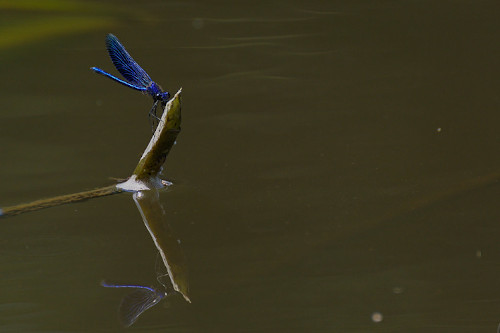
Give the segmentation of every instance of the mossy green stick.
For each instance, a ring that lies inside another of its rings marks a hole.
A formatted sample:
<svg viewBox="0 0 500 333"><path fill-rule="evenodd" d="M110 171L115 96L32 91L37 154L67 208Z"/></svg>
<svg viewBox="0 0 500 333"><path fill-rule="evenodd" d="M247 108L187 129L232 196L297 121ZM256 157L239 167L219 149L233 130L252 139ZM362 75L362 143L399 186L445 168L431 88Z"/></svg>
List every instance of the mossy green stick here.
<svg viewBox="0 0 500 333"><path fill-rule="evenodd" d="M117 187L127 191L147 190L153 188L161 188L165 186L159 177L163 165L167 156L175 142L178 135L181 129L181 93L182 89L181 88L167 104L155 132L141 158L135 169L131 178L125 182L117 185Z"/></svg>
<svg viewBox="0 0 500 333"><path fill-rule="evenodd" d="M115 185L99 188L93 190L58 196L50 198L37 200L29 203L20 204L15 206L7 207L0 209L0 217L5 217L17 215L24 213L61 205L70 203L74 203L94 198L120 193L122 190L118 189Z"/></svg>
<svg viewBox="0 0 500 333"><path fill-rule="evenodd" d="M0 208L0 217L4 217L11 216L69 203L73 203L99 197L115 194L124 191L131 191L148 190L152 188L160 188L165 187L165 183L159 177L162 166L180 131L181 117L181 88L167 104L155 132L134 171L132 176L126 181L117 185L113 185L88 191L58 196L9 207Z"/></svg>

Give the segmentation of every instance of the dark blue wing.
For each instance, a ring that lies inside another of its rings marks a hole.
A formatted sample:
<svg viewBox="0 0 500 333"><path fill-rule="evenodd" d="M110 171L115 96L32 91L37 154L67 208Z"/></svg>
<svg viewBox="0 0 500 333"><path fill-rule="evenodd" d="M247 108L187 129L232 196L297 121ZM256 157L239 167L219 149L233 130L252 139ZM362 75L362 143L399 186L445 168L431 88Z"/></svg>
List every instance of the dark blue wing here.
<svg viewBox="0 0 500 333"><path fill-rule="evenodd" d="M127 81L134 84L139 86L146 87L151 84L152 80L149 76L133 59L125 49L123 45L119 41L113 34L108 34L106 38L106 47L113 63L116 68Z"/></svg>
<svg viewBox="0 0 500 333"><path fill-rule="evenodd" d="M129 294L124 297L121 303L119 310L119 319L122 324L127 327L132 325L138 318L141 314L153 306L157 304L164 297L164 293L162 293L150 288L140 288Z"/></svg>

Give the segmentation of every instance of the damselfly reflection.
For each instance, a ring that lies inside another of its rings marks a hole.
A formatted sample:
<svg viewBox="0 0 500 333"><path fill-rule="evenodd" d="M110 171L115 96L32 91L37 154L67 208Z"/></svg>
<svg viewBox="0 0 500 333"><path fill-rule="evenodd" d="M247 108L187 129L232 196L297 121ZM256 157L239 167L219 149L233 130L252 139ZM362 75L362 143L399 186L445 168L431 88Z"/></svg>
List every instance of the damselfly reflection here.
<svg viewBox="0 0 500 333"><path fill-rule="evenodd" d="M101 286L108 288L125 288L134 289L134 291L124 296L120 305L118 313L120 323L126 327L131 326L137 320L139 316L147 310L160 302L167 295L166 291L161 291L154 288L140 285L129 285L113 284L102 281Z"/></svg>
<svg viewBox="0 0 500 333"><path fill-rule="evenodd" d="M152 307L156 305L163 299L168 296L176 294L171 285L164 268L158 255L157 256L155 268L157 280L161 287L155 288L147 286L131 284L117 284L109 283L105 281L101 281L101 286L108 288L121 288L132 289L133 291L123 297L118 310L118 319L123 326L128 327L135 323L141 314Z"/></svg>

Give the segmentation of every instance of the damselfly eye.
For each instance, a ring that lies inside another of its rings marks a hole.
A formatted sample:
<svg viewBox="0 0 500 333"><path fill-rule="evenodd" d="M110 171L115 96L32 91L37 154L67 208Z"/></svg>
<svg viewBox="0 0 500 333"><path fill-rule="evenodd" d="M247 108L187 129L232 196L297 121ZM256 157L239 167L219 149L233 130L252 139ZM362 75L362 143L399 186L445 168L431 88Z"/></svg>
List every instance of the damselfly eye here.
<svg viewBox="0 0 500 333"><path fill-rule="evenodd" d="M170 94L167 92L163 92L161 95L161 99L164 101L168 101L170 98Z"/></svg>

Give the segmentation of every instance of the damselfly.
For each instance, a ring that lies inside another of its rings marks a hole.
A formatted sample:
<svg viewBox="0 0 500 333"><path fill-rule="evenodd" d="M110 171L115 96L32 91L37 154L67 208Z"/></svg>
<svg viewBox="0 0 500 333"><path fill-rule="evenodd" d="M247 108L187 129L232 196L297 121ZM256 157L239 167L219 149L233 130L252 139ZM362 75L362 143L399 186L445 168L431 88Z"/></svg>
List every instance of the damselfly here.
<svg viewBox="0 0 500 333"><path fill-rule="evenodd" d="M168 92L164 92L160 86L152 80L148 74L137 64L117 38L117 37L112 34L108 34L106 37L106 47L110 57L115 67L125 79L125 80L120 79L112 75L97 67L91 67L92 70L130 88L141 91L143 93L151 95L153 99L153 105L149 113L150 119L157 120L156 111L159 102L163 110L170 97Z"/></svg>

